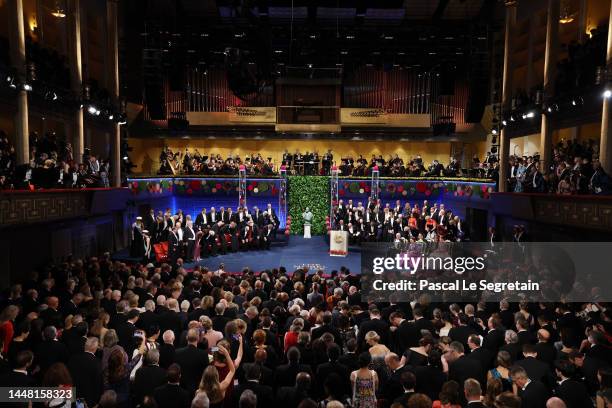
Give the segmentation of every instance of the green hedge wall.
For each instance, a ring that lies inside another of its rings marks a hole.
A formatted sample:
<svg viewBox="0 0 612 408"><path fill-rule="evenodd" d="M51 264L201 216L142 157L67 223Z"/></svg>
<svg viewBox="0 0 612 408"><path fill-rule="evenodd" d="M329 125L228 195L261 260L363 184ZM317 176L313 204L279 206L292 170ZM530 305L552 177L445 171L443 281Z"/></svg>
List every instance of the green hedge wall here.
<svg viewBox="0 0 612 408"><path fill-rule="evenodd" d="M330 190L328 177L314 176L288 176L288 212L292 219L291 230L292 234L303 234L303 225L302 214L308 206L313 214L311 234L322 234L326 233L326 226L325 221L326 217L329 213L330 203Z"/></svg>

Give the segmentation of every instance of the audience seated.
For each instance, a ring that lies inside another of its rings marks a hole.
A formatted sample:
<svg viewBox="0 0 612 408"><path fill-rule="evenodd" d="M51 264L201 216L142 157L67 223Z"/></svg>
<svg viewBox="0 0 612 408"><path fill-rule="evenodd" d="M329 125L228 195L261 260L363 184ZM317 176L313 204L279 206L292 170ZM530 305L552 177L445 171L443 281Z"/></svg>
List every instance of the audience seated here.
<svg viewBox="0 0 612 408"><path fill-rule="evenodd" d="M81 161L76 161L73 155L71 144L58 139L54 132L49 132L41 137L35 132L30 135L30 164L16 165L15 148L9 141L6 133L0 130L0 189L31 189L78 188L109 187L110 164L108 159L100 160L86 148Z"/></svg>
<svg viewBox="0 0 612 408"><path fill-rule="evenodd" d="M73 383L77 394L88 406L129 407L144 406L173 407L262 407L277 404L289 407L319 406L334 407L543 407L548 406L593 407L595 399L603 405L612 398L612 355L610 344L612 315L607 304L546 304L524 303L431 304L424 296L409 304L363 304L360 300L360 278L344 268L325 277L322 271L309 275L304 268L288 274L284 267L255 273L247 268L239 273L227 273L222 266L216 272L199 266L187 271L180 258L164 263L157 262L128 264L111 260L109 253L100 257L50 264L0 295L0 381L7 386ZM204 229L212 209L197 221Z"/></svg>

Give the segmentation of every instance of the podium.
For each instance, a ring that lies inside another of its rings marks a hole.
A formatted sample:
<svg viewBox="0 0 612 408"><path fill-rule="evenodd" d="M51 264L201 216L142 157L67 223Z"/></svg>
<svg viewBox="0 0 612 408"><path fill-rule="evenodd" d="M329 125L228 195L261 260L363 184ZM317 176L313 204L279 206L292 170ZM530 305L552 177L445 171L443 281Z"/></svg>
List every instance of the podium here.
<svg viewBox="0 0 612 408"><path fill-rule="evenodd" d="M332 230L330 233L330 256L340 256L344 257L348 255L348 232L344 231Z"/></svg>

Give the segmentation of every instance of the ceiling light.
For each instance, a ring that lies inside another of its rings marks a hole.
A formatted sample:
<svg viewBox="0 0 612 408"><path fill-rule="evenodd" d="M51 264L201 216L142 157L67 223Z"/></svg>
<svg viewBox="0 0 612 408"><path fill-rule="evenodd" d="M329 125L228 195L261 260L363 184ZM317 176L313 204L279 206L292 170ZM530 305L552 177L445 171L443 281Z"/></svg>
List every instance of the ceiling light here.
<svg viewBox="0 0 612 408"><path fill-rule="evenodd" d="M526 115L527 118L534 118L535 116L535 112L531 111L532 112L528 112Z"/></svg>
<svg viewBox="0 0 612 408"><path fill-rule="evenodd" d="M604 99L605 98L609 98L612 97L612 91L608 89L606 89L603 94Z"/></svg>
<svg viewBox="0 0 612 408"><path fill-rule="evenodd" d="M61 7L60 6L59 1L56 1L55 6L56 7L52 10L51 15L57 18L65 18L66 16L66 14L63 8Z"/></svg>

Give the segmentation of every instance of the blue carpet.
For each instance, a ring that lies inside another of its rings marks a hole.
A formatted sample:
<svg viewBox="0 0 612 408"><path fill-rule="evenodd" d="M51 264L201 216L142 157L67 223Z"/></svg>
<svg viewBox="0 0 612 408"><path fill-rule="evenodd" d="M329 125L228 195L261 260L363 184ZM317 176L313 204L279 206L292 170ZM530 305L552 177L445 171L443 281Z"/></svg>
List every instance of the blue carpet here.
<svg viewBox="0 0 612 408"><path fill-rule="evenodd" d="M267 269L283 266L290 272L307 265L312 274L321 268L327 275L333 270L338 270L343 266L347 267L352 273L359 273L360 268L361 256L359 252L350 251L347 257L332 257L327 253L329 246L324 236L314 236L310 239L305 239L301 236L291 235L288 246L279 246L273 247L268 251L255 251L231 253L201 260L196 264L216 270L222 262L227 272L239 272L247 266L257 272ZM129 252L125 250L114 254L113 259L124 261L137 261L129 258ZM196 263L185 264L188 269L193 268Z"/></svg>

